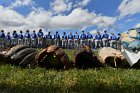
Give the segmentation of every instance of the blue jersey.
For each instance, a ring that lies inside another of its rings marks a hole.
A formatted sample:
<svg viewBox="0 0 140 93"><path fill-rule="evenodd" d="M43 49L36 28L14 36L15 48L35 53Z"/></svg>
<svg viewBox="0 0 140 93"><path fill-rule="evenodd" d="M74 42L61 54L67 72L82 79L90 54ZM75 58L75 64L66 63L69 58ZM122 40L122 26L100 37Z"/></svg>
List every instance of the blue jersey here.
<svg viewBox="0 0 140 93"><path fill-rule="evenodd" d="M31 36L31 38L36 39L37 37L36 33L32 33Z"/></svg>
<svg viewBox="0 0 140 93"><path fill-rule="evenodd" d="M110 36L110 40L117 40L117 37L115 35L111 35L113 36Z"/></svg>
<svg viewBox="0 0 140 93"><path fill-rule="evenodd" d="M16 33L14 33L13 36L13 38L18 38L18 34Z"/></svg>
<svg viewBox="0 0 140 93"><path fill-rule="evenodd" d="M29 33L25 33L24 37L26 38L30 38L30 34Z"/></svg>
<svg viewBox="0 0 140 93"><path fill-rule="evenodd" d="M102 36L102 39L106 38L104 39L106 39L110 36L106 33L105 32Z"/></svg>
<svg viewBox="0 0 140 93"><path fill-rule="evenodd" d="M46 39L52 39L52 35L51 34L47 34L46 37Z"/></svg>
<svg viewBox="0 0 140 93"><path fill-rule="evenodd" d="M93 39L93 36L90 34L88 34L87 37L87 39Z"/></svg>
<svg viewBox="0 0 140 93"><path fill-rule="evenodd" d="M73 39L74 38L73 35L68 35L68 39Z"/></svg>
<svg viewBox="0 0 140 93"><path fill-rule="evenodd" d="M3 32L4 33L0 33L0 38L5 38L5 33Z"/></svg>
<svg viewBox="0 0 140 93"><path fill-rule="evenodd" d="M120 40L120 36L119 37L118 35L117 40Z"/></svg>
<svg viewBox="0 0 140 93"><path fill-rule="evenodd" d="M101 40L101 35L97 34L95 37L96 40Z"/></svg>
<svg viewBox="0 0 140 93"><path fill-rule="evenodd" d="M37 36L40 38L43 37L43 32L38 32Z"/></svg>
<svg viewBox="0 0 140 93"><path fill-rule="evenodd" d="M82 40L86 39L86 35L84 34L83 33L80 37L80 39L84 39Z"/></svg>
<svg viewBox="0 0 140 93"><path fill-rule="evenodd" d="M5 38L7 39L5 40L11 40L11 36L9 35L8 34Z"/></svg>
<svg viewBox="0 0 140 93"><path fill-rule="evenodd" d="M18 37L19 39L23 39L23 34L19 34Z"/></svg>
<svg viewBox="0 0 140 93"><path fill-rule="evenodd" d="M54 39L60 39L60 35L59 34L55 34L54 37Z"/></svg>
<svg viewBox="0 0 140 93"><path fill-rule="evenodd" d="M63 39L67 39L67 35L63 35L62 38Z"/></svg>
<svg viewBox="0 0 140 93"><path fill-rule="evenodd" d="M74 39L79 39L79 35L74 35Z"/></svg>

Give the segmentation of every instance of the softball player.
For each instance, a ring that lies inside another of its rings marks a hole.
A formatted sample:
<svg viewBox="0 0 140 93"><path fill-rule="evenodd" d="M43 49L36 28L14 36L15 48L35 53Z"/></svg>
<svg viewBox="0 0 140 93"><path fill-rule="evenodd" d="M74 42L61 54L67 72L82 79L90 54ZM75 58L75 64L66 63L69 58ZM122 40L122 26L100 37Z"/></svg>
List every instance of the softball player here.
<svg viewBox="0 0 140 93"><path fill-rule="evenodd" d="M56 31L56 34L54 36L54 41L55 45L58 45L59 47L60 43L60 34L59 36L58 31Z"/></svg>
<svg viewBox="0 0 140 93"><path fill-rule="evenodd" d="M23 37L23 32L21 30L20 33L18 36L18 43L19 45L23 45L24 42Z"/></svg>
<svg viewBox="0 0 140 93"><path fill-rule="evenodd" d="M17 45L18 41L18 35L16 31L13 31L12 40L12 46L13 46Z"/></svg>
<svg viewBox="0 0 140 93"><path fill-rule="evenodd" d="M37 34L38 38L38 46L41 47L43 46L43 38L44 34L43 33L41 28Z"/></svg>
<svg viewBox="0 0 140 93"><path fill-rule="evenodd" d="M51 45L52 43L52 35L50 33L52 32L48 32L48 34L46 36L46 43L47 47Z"/></svg>
<svg viewBox="0 0 140 93"><path fill-rule="evenodd" d="M36 47L37 41L37 36L35 31L35 29L31 35L31 47Z"/></svg>
<svg viewBox="0 0 140 93"><path fill-rule="evenodd" d="M29 30L27 30L24 36L25 39L24 42L25 40L24 44L30 46L30 37L31 37L29 33Z"/></svg>

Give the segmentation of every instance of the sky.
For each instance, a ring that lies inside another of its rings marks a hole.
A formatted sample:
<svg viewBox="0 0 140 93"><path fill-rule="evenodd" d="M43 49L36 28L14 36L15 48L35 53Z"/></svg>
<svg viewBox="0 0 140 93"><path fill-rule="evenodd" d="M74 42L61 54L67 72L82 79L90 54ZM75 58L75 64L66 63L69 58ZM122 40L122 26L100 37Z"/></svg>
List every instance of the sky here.
<svg viewBox="0 0 140 93"><path fill-rule="evenodd" d="M83 29L86 32L84 33L91 32L89 33L94 34L98 31L102 32L107 29L108 33L121 33L130 29L140 27L140 3L138 3L140 0L0 0L0 30L4 29L6 33L8 31L12 33L13 29L19 32L21 29L24 33L28 28L32 34L33 29L37 31L41 28L46 35L49 30L53 35L57 30L61 35L64 31L68 34L70 32L74 33L77 32L80 34Z"/></svg>

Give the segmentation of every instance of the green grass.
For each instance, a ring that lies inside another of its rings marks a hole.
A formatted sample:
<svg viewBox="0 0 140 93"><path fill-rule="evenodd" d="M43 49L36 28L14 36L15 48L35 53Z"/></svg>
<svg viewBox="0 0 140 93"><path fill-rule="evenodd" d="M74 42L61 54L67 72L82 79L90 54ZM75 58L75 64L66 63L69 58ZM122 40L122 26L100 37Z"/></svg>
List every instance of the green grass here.
<svg viewBox="0 0 140 93"><path fill-rule="evenodd" d="M0 68L0 93L95 93L112 93L116 92L120 93L139 93L140 89L140 70L132 69L119 69L109 68L94 69L82 70L74 68L74 69L58 71L54 70L47 70L43 68L27 69L22 69L19 67L17 67L9 65L1 65ZM66 51L71 60L73 57L74 51Z"/></svg>
<svg viewBox="0 0 140 93"><path fill-rule="evenodd" d="M82 70L74 69L63 71L47 70L42 68L30 69L21 69L21 68L8 65L4 65L6 66L0 66L0 89L1 93L34 93L55 93L53 92L60 93L71 93L69 92L76 93L88 93L99 92L110 93L114 92L133 93L139 93L140 89L140 70L124 69L115 69L111 68L99 69L94 69Z"/></svg>

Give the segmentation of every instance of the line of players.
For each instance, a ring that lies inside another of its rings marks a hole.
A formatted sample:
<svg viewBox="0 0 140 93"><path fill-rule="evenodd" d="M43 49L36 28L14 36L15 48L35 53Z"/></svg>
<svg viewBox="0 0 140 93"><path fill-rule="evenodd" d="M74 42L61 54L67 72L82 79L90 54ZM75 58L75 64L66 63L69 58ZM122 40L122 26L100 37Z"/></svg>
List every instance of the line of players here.
<svg viewBox="0 0 140 93"><path fill-rule="evenodd" d="M121 47L120 46L120 34L117 35L119 36L115 36L114 33L111 33L111 35L107 34L107 31L103 31L105 32L101 35L98 31L94 38L93 35L89 34L91 33L89 31L86 35L83 30L81 35L80 35L76 32L74 36L71 31L70 33L69 31L69 36L68 34L67 36L65 31L61 37L58 32L57 30L56 33L53 38L50 31L48 34L44 36L44 35L41 28L38 32L37 34L35 30L30 35L29 30L26 30L26 32L24 35L22 31L21 30L19 34L15 31L14 30L11 36L9 31L5 36L4 30L1 30L0 35L0 45L2 46L4 46L2 45L11 47L16 45L19 44L23 44L28 45L32 47L36 47L40 48L44 46L44 42L45 40L45 45L46 47L51 45L54 44L60 46L62 46L64 48L68 48L68 49L76 47L80 45L87 45L92 48L108 47L109 46L115 48Z"/></svg>

